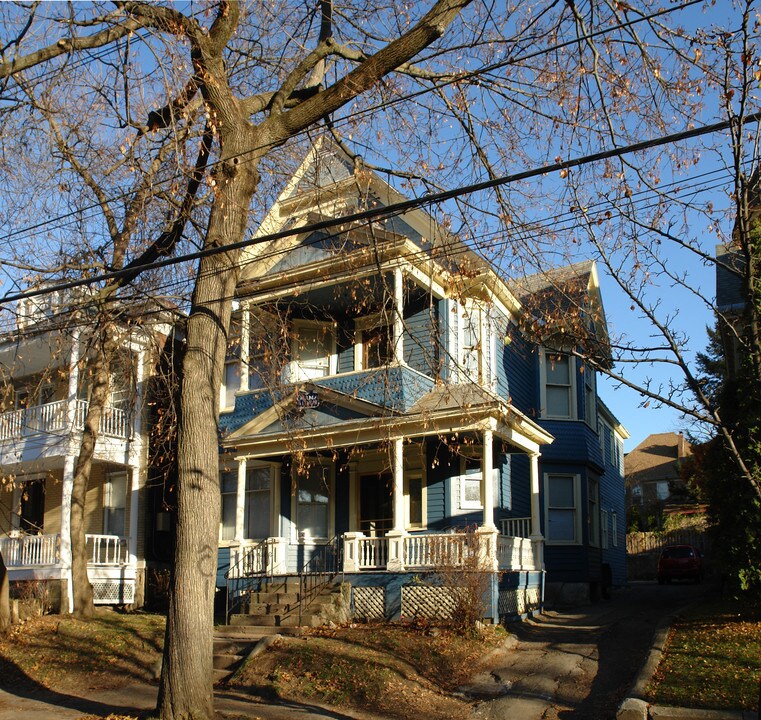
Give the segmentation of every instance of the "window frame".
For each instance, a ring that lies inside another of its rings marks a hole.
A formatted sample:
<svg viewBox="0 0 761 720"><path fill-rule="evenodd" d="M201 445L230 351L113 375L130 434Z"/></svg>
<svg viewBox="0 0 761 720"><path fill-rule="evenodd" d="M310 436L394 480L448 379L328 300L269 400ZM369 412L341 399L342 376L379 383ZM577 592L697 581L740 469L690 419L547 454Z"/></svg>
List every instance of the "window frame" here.
<svg viewBox="0 0 761 720"><path fill-rule="evenodd" d="M300 528L299 515L299 506L303 504L299 502L299 475L296 467L292 466L291 472L295 490L292 494L291 503L291 540L293 544L299 543L308 544L319 544L328 540L335 534L335 464L318 457L311 456L308 460L309 468L317 466L323 469L323 477L327 476L327 485L328 501L326 505L326 536L305 536Z"/></svg>
<svg viewBox="0 0 761 720"><path fill-rule="evenodd" d="M576 366L575 357L568 352L549 350L541 347L540 362L540 393L541 417L546 419L559 420L578 420L576 376ZM569 394L569 414L552 414L548 406L548 387L566 387ZM548 383L548 366L552 357L567 358L568 362L569 384Z"/></svg>
<svg viewBox="0 0 761 720"><path fill-rule="evenodd" d="M288 365L288 375L290 383L303 383L331 376L336 374L338 365L336 329L335 323L331 321L300 319L293 319L291 323L290 358ZM324 375L305 376L298 357L299 341L303 329L318 330L322 329L329 340L330 346L327 355L323 357L327 362L327 371Z"/></svg>
<svg viewBox="0 0 761 720"><path fill-rule="evenodd" d="M380 312L373 314L356 318L354 322L355 335L354 352L354 364L355 370L366 370L386 367L395 361L393 330L393 322L388 313ZM389 355L387 362L383 364L370 366L368 362L366 343L366 337L370 331L379 331L385 328L387 336Z"/></svg>
<svg viewBox="0 0 761 720"><path fill-rule="evenodd" d="M545 544L552 545L579 546L583 542L581 518L582 514L580 507L581 499L581 475L576 473L546 472L544 476L544 503L545 525ZM550 536L550 513L552 509L572 511L574 535L573 539L565 539L553 540ZM573 499L573 506L560 506L554 507L550 505L550 481L554 478L570 479L572 483Z"/></svg>
<svg viewBox="0 0 761 720"><path fill-rule="evenodd" d="M130 488L130 483L129 472L125 470L107 472L103 487L103 535L114 535L118 537L126 537L128 534L128 519L127 515L128 511ZM114 479L124 480L124 501L122 506L111 504L114 491ZM112 521L109 511L122 510L122 532L116 534L111 527Z"/></svg>

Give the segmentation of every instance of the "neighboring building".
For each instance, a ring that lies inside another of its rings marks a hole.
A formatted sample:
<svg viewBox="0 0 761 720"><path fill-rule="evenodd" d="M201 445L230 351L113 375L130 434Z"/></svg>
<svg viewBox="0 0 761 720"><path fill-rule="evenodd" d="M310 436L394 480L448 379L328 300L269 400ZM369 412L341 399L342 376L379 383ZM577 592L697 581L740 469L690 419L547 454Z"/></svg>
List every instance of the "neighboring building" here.
<svg viewBox="0 0 761 720"><path fill-rule="evenodd" d="M657 529L661 527L664 513L677 512L692 512L695 501L680 474L680 469L684 460L692 454L691 446L681 433L668 432L650 435L626 456L627 513L630 524L636 524L639 529Z"/></svg>
<svg viewBox="0 0 761 720"><path fill-rule="evenodd" d="M551 273L551 283L534 278L510 288L487 262L418 208L392 218L254 244L243 258L230 351L220 398L222 506L219 576L293 575L334 547L342 558L342 574L353 589L353 608L366 618L417 614L426 595L436 596L427 580L441 557L453 558L462 546L461 528L475 526L483 543L484 563L493 573L490 618L513 616L539 607L546 582L586 598L608 582L625 583L622 447L626 432L597 397L595 373L553 337L542 348L527 341L518 326L532 313L558 299L550 286L572 284L587 309L576 319L604 354L607 337L595 266L590 262ZM260 236L404 199L376 175L360 169L333 146L318 146L312 151L261 225Z"/></svg>
<svg viewBox="0 0 761 720"><path fill-rule="evenodd" d="M54 294L24 301L19 305L15 331L9 332L0 344L0 368L4 382L0 420L0 467L4 489L0 494L0 546L11 582L29 580L46 581L51 601L63 611L71 610L71 550L70 515L73 480L88 403L88 363L92 352L89 348L92 330L86 323L86 312L75 322L70 319L74 310ZM109 402L103 413L87 494L86 515L88 571L97 604L141 604L144 568L142 540L144 519L141 506L147 463L147 443L145 423L145 390L153 362L155 344L170 326L156 319L149 332L123 327L123 347L118 370L114 373Z"/></svg>

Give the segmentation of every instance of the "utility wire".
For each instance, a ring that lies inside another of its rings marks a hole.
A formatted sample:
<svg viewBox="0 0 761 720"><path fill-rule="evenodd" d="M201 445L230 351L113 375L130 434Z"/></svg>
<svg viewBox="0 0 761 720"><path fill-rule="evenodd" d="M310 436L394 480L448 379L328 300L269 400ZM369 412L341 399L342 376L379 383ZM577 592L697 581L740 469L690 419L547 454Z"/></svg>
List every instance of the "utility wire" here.
<svg viewBox="0 0 761 720"><path fill-rule="evenodd" d="M183 255L156 261L145 265L142 269L156 269L190 261L197 260L300 234L315 232L342 225L402 214L414 209L444 202L448 200L547 174L567 170L584 165L726 130L735 125L744 126L761 120L761 110L742 118L722 121L689 129L652 139L550 164L497 178L374 208L336 218L328 219L297 228L288 229L218 247L211 247ZM0 298L0 305L49 293L116 279L134 271L135 268L112 271L88 278L60 283L43 288L32 289Z"/></svg>
<svg viewBox="0 0 761 720"><path fill-rule="evenodd" d="M587 34L516 58L509 58L466 72L457 74L448 79L436 82L418 91L398 96L372 106L351 113L334 122L334 127L349 123L364 116L406 101L421 97L438 89L494 72L496 70L530 60L564 48L651 20L691 6L705 2L705 0L687 0L679 5L662 9L641 17ZM11 232L0 236L0 242L44 228L52 224L60 224L64 219L81 217L82 213L99 209L102 203L97 202L72 211ZM233 156L245 161L246 156L270 147L274 147L275 143L265 143ZM183 173L176 173L156 183L157 187L169 184L182 177ZM110 197L107 202L111 203L132 196L131 190ZM308 128L294 135L291 139L296 139L309 134ZM209 170L213 169L221 160L208 163Z"/></svg>

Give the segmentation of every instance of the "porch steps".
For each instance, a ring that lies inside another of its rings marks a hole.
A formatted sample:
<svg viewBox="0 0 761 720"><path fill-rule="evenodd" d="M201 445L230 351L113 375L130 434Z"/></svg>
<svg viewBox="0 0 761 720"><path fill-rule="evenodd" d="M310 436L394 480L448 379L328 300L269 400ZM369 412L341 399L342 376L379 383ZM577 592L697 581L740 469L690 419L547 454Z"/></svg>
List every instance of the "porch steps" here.
<svg viewBox="0 0 761 720"><path fill-rule="evenodd" d="M218 683L228 678L242 663L251 651L258 639L254 637L248 638L239 638L221 637L215 634L213 645L213 682Z"/></svg>

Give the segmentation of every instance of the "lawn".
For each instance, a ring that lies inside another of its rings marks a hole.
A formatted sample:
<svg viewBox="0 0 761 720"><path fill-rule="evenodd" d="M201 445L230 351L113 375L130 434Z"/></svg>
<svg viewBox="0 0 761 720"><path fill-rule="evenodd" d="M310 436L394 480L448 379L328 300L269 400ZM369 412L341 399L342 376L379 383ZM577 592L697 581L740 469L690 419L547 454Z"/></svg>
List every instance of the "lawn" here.
<svg viewBox="0 0 761 720"><path fill-rule="evenodd" d="M48 616L28 619L25 623L13 627L8 636L0 636L0 685L41 686L60 691L99 689L116 687L131 682L150 680L162 649L165 619L161 616L139 612L127 614L100 608L92 620L85 622L65 616Z"/></svg>
<svg viewBox="0 0 761 720"><path fill-rule="evenodd" d="M499 629L489 629L483 639L467 639L446 628L429 629L398 624L371 624L318 630L303 638L284 638L267 652L251 660L231 679L230 685L241 691L288 700L303 700L375 712L390 718L443 720L468 715L472 704L456 694L457 687L467 681L477 667L480 659L506 637Z"/></svg>
<svg viewBox="0 0 761 720"><path fill-rule="evenodd" d="M675 621L669 634L661 663L648 689L648 699L656 704L711 709L733 709L756 710L759 700L759 684L761 680L761 613L742 603L714 598L691 608Z"/></svg>

